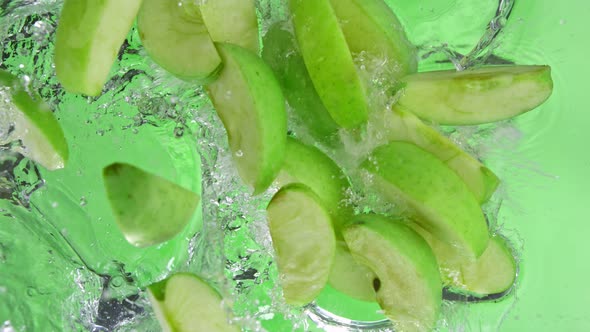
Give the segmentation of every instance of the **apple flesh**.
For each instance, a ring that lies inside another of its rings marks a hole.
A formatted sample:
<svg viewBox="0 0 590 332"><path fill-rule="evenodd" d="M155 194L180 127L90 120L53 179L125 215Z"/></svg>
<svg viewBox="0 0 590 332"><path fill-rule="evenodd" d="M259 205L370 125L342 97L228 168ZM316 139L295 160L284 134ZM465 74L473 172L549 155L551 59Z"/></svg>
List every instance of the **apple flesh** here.
<svg viewBox="0 0 590 332"><path fill-rule="evenodd" d="M55 45L55 55L54 60L57 77L65 90L72 93L80 93L95 97L100 94L121 46L133 24L141 4L142 0L105 0L101 1L91 0L65 0L60 16Z"/></svg>
<svg viewBox="0 0 590 332"><path fill-rule="evenodd" d="M212 80L221 68L222 62L203 20L199 6L193 3L165 0L143 0L137 19L138 31L143 45L150 57L163 68L172 74L184 80L197 80L200 84Z"/></svg>
<svg viewBox="0 0 590 332"><path fill-rule="evenodd" d="M370 156L361 166L367 173L368 184L382 194L384 198L397 205L398 209L404 211L429 232L443 241L462 249L466 253L475 258L481 256L488 244L489 235L486 221L479 204L464 182L458 177L454 171L433 155L413 144L405 142L392 142L374 150Z"/></svg>
<svg viewBox="0 0 590 332"><path fill-rule="evenodd" d="M399 98L398 105L426 120L443 125L472 125L493 122L511 118L533 109L548 99L552 92L553 86L551 75L551 68L547 66L491 66L471 70L459 71L438 71L419 73L407 76L403 80L405 87Z"/></svg>
<svg viewBox="0 0 590 332"><path fill-rule="evenodd" d="M386 315L392 322L396 331L427 331L433 328L439 315L442 299L442 285L435 256L425 240L409 227L399 222L375 215L368 215L355 218L354 222L343 231L344 238L353 256L358 262L367 266L374 273L372 284L376 294L377 301Z"/></svg>
<svg viewBox="0 0 590 332"><path fill-rule="evenodd" d="M270 68L255 54L237 45L221 43L216 44L224 64L220 77L207 87L210 98L227 132L229 144L239 173L244 182L254 189L254 194L259 194L268 188L277 176L283 164L287 134L287 121L284 98L279 85Z"/></svg>
<svg viewBox="0 0 590 332"><path fill-rule="evenodd" d="M103 168L103 177L108 198L118 225L128 242L137 247L144 247L162 243L172 238L182 231L194 215L200 199L199 195L159 176L147 172L132 165L121 163L115 163Z"/></svg>
<svg viewBox="0 0 590 332"><path fill-rule="evenodd" d="M65 165L69 156L69 149L62 128L50 108L35 91L28 92L18 78L0 68L0 105L8 121L14 125L13 131L9 134L8 139L12 140L19 139L23 146L15 147L15 151L36 162L49 170L62 169ZM1 145L7 142L0 142Z"/></svg>

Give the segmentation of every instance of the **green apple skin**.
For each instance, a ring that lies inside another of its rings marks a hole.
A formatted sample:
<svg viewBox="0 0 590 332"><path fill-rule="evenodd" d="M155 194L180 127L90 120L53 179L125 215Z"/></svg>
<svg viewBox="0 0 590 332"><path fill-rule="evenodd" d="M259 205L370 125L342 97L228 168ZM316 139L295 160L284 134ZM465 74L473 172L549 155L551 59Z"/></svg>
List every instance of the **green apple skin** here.
<svg viewBox="0 0 590 332"><path fill-rule="evenodd" d="M357 216L354 222L343 231L344 237L355 259L360 263L365 265L374 272L372 284L376 294L377 301L388 318L392 320L396 331L429 331L434 327L440 312L442 300L442 285L435 256L425 240L414 231L406 225L391 219L376 215Z"/></svg>
<svg viewBox="0 0 590 332"><path fill-rule="evenodd" d="M141 4L142 0L65 0L58 23L54 59L57 76L64 89L72 93L80 93L91 96L96 96L100 94L121 46L133 24Z"/></svg>
<svg viewBox="0 0 590 332"><path fill-rule="evenodd" d="M472 125L500 121L514 117L537 107L549 98L553 89L550 66L492 66L458 72L453 70L449 71L439 71L419 73L407 76L401 80L405 83L404 91L400 95L398 105L426 120L443 125Z"/></svg>
<svg viewBox="0 0 590 332"><path fill-rule="evenodd" d="M237 332L241 330L238 326L228 323L228 316L223 306L223 300L221 295L201 278L196 275L188 273L176 273L166 279L151 285L147 289L148 296L155 314L164 332Z"/></svg>
<svg viewBox="0 0 590 332"><path fill-rule="evenodd" d="M365 52L375 58L389 61L386 66L390 67L395 80L417 71L417 50L408 40L402 25L394 13L383 0L331 0L332 7L336 14L350 50L354 56Z"/></svg>
<svg viewBox="0 0 590 332"><path fill-rule="evenodd" d="M484 297L489 295L500 294L511 288L515 281L517 265L515 259L504 238L497 235L490 238L487 248L479 258L475 259L458 248L441 241L418 225L412 223L411 227L425 239L432 249L437 259L443 284L456 292L467 294L477 297Z"/></svg>
<svg viewBox="0 0 590 332"><path fill-rule="evenodd" d="M38 93L32 90L27 91L18 78L0 68L0 95L3 100L8 100L12 105L1 112L7 112L15 123L13 136L18 138L23 142L24 148L17 150L22 154L40 164L48 170L54 170L64 168L69 156L68 145L62 128L51 110Z"/></svg>
<svg viewBox="0 0 590 332"><path fill-rule="evenodd" d="M353 128L365 123L368 118L368 111L365 88L362 83L336 15L329 0L290 0L290 7L297 41L307 69L317 92L334 121L343 128Z"/></svg>
<svg viewBox="0 0 590 332"><path fill-rule="evenodd" d="M334 121L324 106L315 89L297 45L294 34L289 31L290 24L286 22L277 22L271 26L263 38L263 44L262 57L273 70L281 86L286 99L297 122L303 125L303 130L310 134L315 140L332 146L337 137L339 127Z"/></svg>
<svg viewBox="0 0 590 332"><path fill-rule="evenodd" d="M281 188L273 197L267 208L267 214L269 225L269 229L276 255L276 260L285 300L288 304L300 306L308 304L318 296L327 283L334 258L336 241L330 215L320 198L308 187L299 183L294 183Z"/></svg>
<svg viewBox="0 0 590 332"><path fill-rule="evenodd" d="M213 41L233 44L238 45L249 50L254 53L258 54L260 50L259 30L255 4L255 0L222 0L208 1L202 1L200 6L203 19L210 35Z"/></svg>
<svg viewBox="0 0 590 332"><path fill-rule="evenodd" d="M443 241L460 248L473 257L477 258L483 253L488 244L489 235L486 221L479 204L464 182L458 177L454 171L433 155L411 143L403 142L392 142L377 148L360 167L366 171L369 185L382 194L384 198L395 204L429 232Z"/></svg>
<svg viewBox="0 0 590 332"><path fill-rule="evenodd" d="M394 107L391 111L387 110L384 116L383 122L386 123L384 132L389 140L396 141L406 141L414 144L434 155L442 161L458 175L463 180L480 204L486 203L493 194L500 183L499 178L489 169L478 160L466 152L462 150L449 139L428 125L424 123L416 116L398 107Z"/></svg>
<svg viewBox="0 0 590 332"><path fill-rule="evenodd" d="M227 132L229 144L234 156L234 160L240 175L244 182L254 189L254 194L259 194L268 188L276 178L283 164L287 137L287 119L285 107L285 101L280 86L270 68L255 54L237 45L221 43L215 43L224 63L224 67L221 72L219 78L207 87L210 98Z"/></svg>
<svg viewBox="0 0 590 332"><path fill-rule="evenodd" d="M118 225L128 242L137 247L144 247L159 244L172 238L182 231L195 213L200 200L199 195L159 176L147 172L132 165L121 163L115 163L103 168L103 176L108 198Z"/></svg>
<svg viewBox="0 0 590 332"><path fill-rule="evenodd" d="M137 19L137 27L143 45L149 56L163 68L172 74L184 80L205 83L214 79L222 66L221 59L205 25L198 5L186 3L179 7L179 1L159 0L143 0Z"/></svg>

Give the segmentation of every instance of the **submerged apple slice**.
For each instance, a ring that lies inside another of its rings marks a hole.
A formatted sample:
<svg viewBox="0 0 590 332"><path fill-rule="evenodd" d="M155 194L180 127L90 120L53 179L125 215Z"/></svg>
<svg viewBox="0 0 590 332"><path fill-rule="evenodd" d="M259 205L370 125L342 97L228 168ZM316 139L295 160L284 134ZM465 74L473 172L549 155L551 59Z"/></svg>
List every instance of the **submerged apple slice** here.
<svg viewBox="0 0 590 332"><path fill-rule="evenodd" d="M201 13L206 26L213 41L235 44L245 48L257 54L260 47L258 22L254 0L206 0L201 2Z"/></svg>
<svg viewBox="0 0 590 332"><path fill-rule="evenodd" d="M376 59L380 60L379 63L385 64L398 79L405 75L416 72L417 66L417 55L416 48L408 41L403 27L394 13L383 0L330 0L333 8L338 18L349 48L353 55L359 55L363 52Z"/></svg>
<svg viewBox="0 0 590 332"><path fill-rule="evenodd" d="M62 129L50 108L37 93L27 91L18 78L0 68L0 112L4 113L4 120L13 125L12 131L5 137L9 140L19 139L23 145L14 148L18 152L49 170L56 170L64 167L69 155L68 146ZM0 144L7 143L0 140Z"/></svg>
<svg viewBox="0 0 590 332"><path fill-rule="evenodd" d="M309 188L301 184L291 184L280 189L272 199L267 208L269 228L276 257L280 280L283 290L285 301L289 304L303 306L315 299L325 286L333 263L335 251L335 237L330 216L319 197Z"/></svg>
<svg viewBox="0 0 590 332"><path fill-rule="evenodd" d="M187 273L177 273L162 281L153 284L148 287L148 295L156 316L161 326L164 331L187 332L235 332L240 331L239 326L228 323L228 315L224 307L221 295L198 276Z"/></svg>
<svg viewBox="0 0 590 332"><path fill-rule="evenodd" d="M357 262L353 257L345 241L337 239L335 257L331 272L329 278L329 283L333 288L342 293L355 299L368 302L376 302L375 290L372 288L371 284L374 273L366 266Z"/></svg>
<svg viewBox="0 0 590 332"><path fill-rule="evenodd" d="M392 142L374 150L361 167L369 173L369 183L387 199L402 209L407 209L407 214L413 217L415 221L432 234L443 241L459 248L472 257L480 257L489 243L487 224L479 204L464 182L452 170L436 157L413 144L405 142Z"/></svg>
<svg viewBox="0 0 590 332"><path fill-rule="evenodd" d="M457 248L441 241L417 225L410 226L415 230L428 242L434 253L439 264L441 276L444 285L457 292L464 293L477 297L481 297L503 293L512 287L516 277L516 263L511 251L502 237L498 236L491 237L485 251L478 259L474 259Z"/></svg>
<svg viewBox="0 0 590 332"><path fill-rule="evenodd" d="M428 125L422 122L419 118L412 114L395 106L392 111L386 110L384 115L384 119L386 129L382 134L387 136L389 140L410 142L429 152L445 163L450 168L462 179L480 204L486 202L492 195L498 186L500 181L496 175L479 161L461 149L449 139Z"/></svg>
<svg viewBox="0 0 590 332"><path fill-rule="evenodd" d="M55 48L55 64L57 76L64 89L73 93L81 93L92 96L96 96L100 94L121 46L135 19L141 4L142 0L105 0L101 1L91 0L65 0L58 24Z"/></svg>
<svg viewBox="0 0 590 332"><path fill-rule="evenodd" d="M543 103L552 93L553 85L550 66L493 66L458 72L453 70L418 73L404 77L405 87L398 102L399 106L412 112L424 119L443 125L471 125L498 121L508 119L533 109Z"/></svg>
<svg viewBox="0 0 590 332"><path fill-rule="evenodd" d="M208 86L208 91L213 104L226 129L230 147L234 155L234 160L241 177L246 184L254 188L254 194L261 193L268 188L279 172L283 163L285 150L287 131L287 122L284 98L279 85L270 68L255 54L239 46L221 43L216 43L217 47L223 59L224 67L221 72L219 78Z"/></svg>
<svg viewBox="0 0 590 332"><path fill-rule="evenodd" d="M128 242L138 247L144 247L161 243L170 239L179 233L188 223L194 214L200 200L199 195L161 177L147 172L129 164L115 163L104 168L103 177L108 198L118 225Z"/></svg>
<svg viewBox="0 0 590 332"><path fill-rule="evenodd" d="M286 99L298 124L303 126L297 132L303 131L308 133L318 141L332 145L336 139L339 127L334 121L323 104L314 87L296 43L295 37L290 30L289 22L277 22L271 26L263 38L263 46L262 57L273 70L281 86Z"/></svg>
<svg viewBox="0 0 590 332"><path fill-rule="evenodd" d="M419 235L406 225L380 216L372 215L360 217L351 225L346 228L343 233L347 244L356 260L370 268L374 273L372 284L375 291L377 300L383 310L385 315L392 320L396 331L429 331L434 327L440 311L442 299L442 286L435 256L426 242Z"/></svg>
<svg viewBox="0 0 590 332"><path fill-rule="evenodd" d="M345 128L352 128L360 125L367 121L368 117L365 89L358 74L351 54L336 15L329 0L290 0L290 6L295 32L301 53L310 76L317 91L326 108L336 123Z"/></svg>
<svg viewBox="0 0 590 332"><path fill-rule="evenodd" d="M202 18L200 8L196 3L165 0L144 0L137 17L137 26L142 43L150 57L157 63L173 75L186 80L195 79L205 83L207 79L212 79L222 66L221 60Z"/></svg>

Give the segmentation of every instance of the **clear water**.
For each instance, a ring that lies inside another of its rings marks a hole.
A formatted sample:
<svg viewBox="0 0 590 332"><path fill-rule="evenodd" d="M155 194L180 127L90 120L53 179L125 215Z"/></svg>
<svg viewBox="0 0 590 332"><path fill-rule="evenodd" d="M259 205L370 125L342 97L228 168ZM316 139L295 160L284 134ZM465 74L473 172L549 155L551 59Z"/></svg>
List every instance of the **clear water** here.
<svg viewBox="0 0 590 332"><path fill-rule="evenodd" d="M241 183L232 165L225 132L210 103L199 88L173 78L147 58L135 30L129 34L103 95L95 99L67 94L59 88L51 61L55 28L61 1L47 0L0 1L0 44L3 59L0 65L23 78L49 102L64 128L72 153L68 169L50 173L12 152L14 141L0 147L0 323L5 322L0 331L42 331L75 330L98 331L159 331L144 292L145 286L173 271L195 271L209 280L224 294L236 320L247 330L338 330L336 326L348 325L349 330L387 330L385 322L363 327L361 323L341 320L315 307L299 309L287 307L282 301L264 211L276 187L254 198ZM420 69L463 68L484 63L511 63L514 58L500 46L514 35L500 33L515 3L511 1L430 0L415 2L390 0L390 4L407 27L410 40L420 47ZM126 160L143 165L179 183L202 193L202 217L197 214L188 228L175 239L155 248L139 250L127 244L115 225L105 200L99 173L102 167L115 160ZM525 241L503 211L507 205L519 209L519 188L537 182L538 177L555 179L555 175L530 160L536 149L533 141L550 128L556 116L538 112L521 121L509 121L498 125L439 129L489 165L502 178L509 178L485 209L492 228L509 238L519 258ZM440 330L495 330L512 310L519 293L517 284L515 290L500 303L469 304L466 300L445 302ZM371 145L378 143L378 124L375 120L365 134L372 139L359 143L356 134L341 132L344 148L321 147L353 175L355 166ZM320 306L345 317L361 320L380 320L375 308L343 298L327 290L317 302ZM393 100L380 94L384 73L362 54L357 56L357 62L374 88L371 100L375 109L385 107ZM271 23L287 18L285 9L274 1L257 1L263 33ZM349 201L363 211L376 207L375 196L360 194L360 190L350 192ZM518 144L533 125L536 129L525 147ZM0 116L0 135L11 130ZM298 127L291 127L304 140L311 140ZM544 62L533 50L530 61Z"/></svg>

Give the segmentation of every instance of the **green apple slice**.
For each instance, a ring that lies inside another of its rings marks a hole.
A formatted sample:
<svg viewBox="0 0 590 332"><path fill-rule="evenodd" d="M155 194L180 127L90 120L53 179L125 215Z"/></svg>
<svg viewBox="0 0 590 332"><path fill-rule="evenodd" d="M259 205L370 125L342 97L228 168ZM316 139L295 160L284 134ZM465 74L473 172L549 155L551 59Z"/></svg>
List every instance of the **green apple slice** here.
<svg viewBox="0 0 590 332"><path fill-rule="evenodd" d="M288 304L302 306L314 300L326 285L335 255L335 237L330 216L319 197L307 186L300 184L290 184L280 189L272 199L267 208L267 215L270 233L275 251L280 280L283 290L285 300Z"/></svg>
<svg viewBox="0 0 590 332"><path fill-rule="evenodd" d="M410 75L404 78L405 88L397 104L424 119L443 125L472 125L498 121L511 118L535 108L544 102L552 93L553 85L550 66L493 66L458 72L454 70L427 72Z"/></svg>
<svg viewBox="0 0 590 332"><path fill-rule="evenodd" d="M365 89L361 81L336 15L329 0L290 0L290 8L294 18L292 18L299 47L309 74L318 93L326 108L336 123L345 128L351 128L356 127L366 122L368 117Z"/></svg>
<svg viewBox="0 0 590 332"><path fill-rule="evenodd" d="M481 256L488 244L489 237L486 221L479 204L464 182L452 170L436 157L413 144L405 142L392 142L374 150L361 167L369 173L369 185L374 186L376 190L382 193L383 197L396 204L402 209L406 209L407 214L411 216L425 229L443 241L460 248L473 257Z"/></svg>
<svg viewBox="0 0 590 332"><path fill-rule="evenodd" d="M15 147L15 151L36 162L49 170L55 170L65 167L69 154L68 146L62 128L49 107L36 92L28 91L21 83L18 78L0 68L0 112L4 113L5 119L14 125L13 132L9 134L8 139L19 139L22 143L20 147Z"/></svg>
<svg viewBox="0 0 590 332"><path fill-rule="evenodd" d="M106 190L117 224L129 243L138 247L144 247L164 242L176 236L188 223L194 214L200 200L199 195L161 177L147 172L132 165L121 163L115 163L103 168L103 176Z"/></svg>
<svg viewBox="0 0 590 332"><path fill-rule="evenodd" d="M357 262L353 257L345 241L341 240L337 240L334 262L329 277L329 283L333 288L342 293L355 299L368 302L375 302L376 298L375 291L371 285L372 281L373 273L368 267Z"/></svg>
<svg viewBox="0 0 590 332"><path fill-rule="evenodd" d="M96 96L100 94L121 46L133 24L141 4L142 0L101 0L65 0L60 16L57 31L54 60L57 76L64 89L73 93L81 93L92 96Z"/></svg>
<svg viewBox="0 0 590 332"><path fill-rule="evenodd" d="M418 232L429 244L433 251L439 264L441 276L444 285L455 291L478 297L503 293L512 287L516 277L516 263L514 257L505 240L499 236L491 237L484 253L476 260L459 249L441 241L416 224L411 227Z"/></svg>
<svg viewBox="0 0 590 332"><path fill-rule="evenodd" d="M182 79L189 80L197 80L204 82L211 80L220 69L222 65L221 59L203 21L200 8L197 4L186 1L182 2L166 0L143 0L137 19L137 26L142 43L151 58L170 73Z"/></svg>
<svg viewBox="0 0 590 332"><path fill-rule="evenodd" d="M256 54L236 45L216 43L224 63L224 67L220 74L219 78L208 86L208 92L213 104L227 131L229 143L239 174L245 183L254 188L254 194L260 193L267 189L274 180L279 172L283 163L285 150L287 130L287 122L284 98L279 85L270 68Z"/></svg>
<svg viewBox="0 0 590 332"><path fill-rule="evenodd" d="M177 273L164 280L151 285L147 289L149 298L153 309L163 331L170 332L240 332L239 326L228 323L228 314L225 309L221 295L198 276L187 273Z"/></svg>
<svg viewBox="0 0 590 332"><path fill-rule="evenodd" d="M339 127L334 121L324 106L314 87L299 50L293 33L289 30L290 26L288 22L277 22L271 26L263 38L263 46L262 57L273 70L280 84L283 92L297 122L302 124L305 131L317 140L324 143L331 144L335 141Z"/></svg>
<svg viewBox="0 0 590 332"><path fill-rule="evenodd" d="M350 50L355 55L365 52L378 59L388 61L387 65L398 79L405 75L416 72L417 68L417 54L416 49L408 40L403 27L396 16L387 4L382 0L330 0L336 14Z"/></svg>
<svg viewBox="0 0 590 332"><path fill-rule="evenodd" d="M210 35L213 41L235 44L245 48L257 54L259 53L260 46L258 22L254 0L201 0L201 13Z"/></svg>
<svg viewBox="0 0 590 332"><path fill-rule="evenodd" d="M392 111L386 110L384 116L384 121L386 129L383 131L389 140L410 142L429 152L445 163L450 168L465 182L471 192L473 193L480 204L486 202L494 193L500 182L499 178L489 169L478 160L461 149L449 139L428 125L422 122L419 118L412 114L395 106Z"/></svg>
<svg viewBox="0 0 590 332"><path fill-rule="evenodd" d="M406 225L375 215L361 216L343 231L344 237L355 259L369 268L374 272L372 284L376 294L377 301L383 310L385 315L392 320L396 331L429 331L434 327L439 315L442 299L442 285L435 256L426 242L419 235Z"/></svg>

